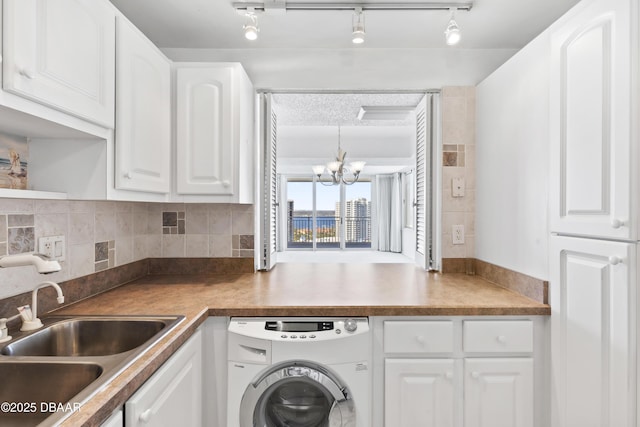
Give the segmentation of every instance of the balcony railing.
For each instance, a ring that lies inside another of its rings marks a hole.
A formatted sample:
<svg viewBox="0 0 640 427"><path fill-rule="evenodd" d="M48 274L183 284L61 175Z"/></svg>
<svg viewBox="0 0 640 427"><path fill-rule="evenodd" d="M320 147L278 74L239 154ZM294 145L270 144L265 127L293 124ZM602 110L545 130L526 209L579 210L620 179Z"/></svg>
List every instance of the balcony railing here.
<svg viewBox="0 0 640 427"><path fill-rule="evenodd" d="M371 220L370 216L344 217L345 237L345 248L371 248ZM287 232L287 248L313 248L313 218L308 216L293 216L288 219ZM316 219L316 248L340 248L340 219L333 216L318 216Z"/></svg>

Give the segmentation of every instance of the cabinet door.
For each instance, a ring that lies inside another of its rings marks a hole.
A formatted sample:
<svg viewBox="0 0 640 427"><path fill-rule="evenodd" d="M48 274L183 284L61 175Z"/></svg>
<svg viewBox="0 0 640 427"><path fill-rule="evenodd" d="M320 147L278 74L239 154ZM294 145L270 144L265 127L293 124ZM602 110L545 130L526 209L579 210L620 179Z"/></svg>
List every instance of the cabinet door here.
<svg viewBox="0 0 640 427"><path fill-rule="evenodd" d="M635 292L632 286L632 267L636 262L636 245L625 243L553 236L550 243L550 290L549 295L552 312L551 321L551 359L552 427L630 427L633 409L631 380L635 369L632 364L630 338L635 332L635 326L631 324L630 309L635 311Z"/></svg>
<svg viewBox="0 0 640 427"><path fill-rule="evenodd" d="M107 2L91 0L4 0L4 31L3 88L8 91L105 126L112 128L114 124L115 44L115 11Z"/></svg>
<svg viewBox="0 0 640 427"><path fill-rule="evenodd" d="M497 359L465 359L464 396L464 427L533 427L534 423L533 366L533 358L503 358Z"/></svg>
<svg viewBox="0 0 640 427"><path fill-rule="evenodd" d="M199 329L125 404L125 426L130 427L142 426L149 427L173 426L196 427L202 427L202 333Z"/></svg>
<svg viewBox="0 0 640 427"><path fill-rule="evenodd" d="M122 427L124 426L124 422L123 413L122 409L119 409L113 413L107 420L100 425L100 427Z"/></svg>
<svg viewBox="0 0 640 427"><path fill-rule="evenodd" d="M637 237L636 224L632 222L633 214L632 194L637 194L631 179L631 165L637 162L632 155L630 134L631 130L631 23L630 0L597 0L587 4L564 21L560 21L551 35L550 129L551 147L550 216L551 230L559 233L633 239Z"/></svg>
<svg viewBox="0 0 640 427"><path fill-rule="evenodd" d="M456 370L455 361L450 359L385 359L385 427L453 427L456 413L454 404L455 392L454 382Z"/></svg>
<svg viewBox="0 0 640 427"><path fill-rule="evenodd" d="M117 17L117 95L115 173L115 186L119 189L164 193L170 192L170 146L171 142L170 127L170 63L156 47L126 19Z"/></svg>
<svg viewBox="0 0 640 427"><path fill-rule="evenodd" d="M234 138L238 138L233 129L234 113L234 69L230 67L216 67L212 68L179 68L176 73L177 95L176 101L177 161L176 171L177 175L177 193L182 194L203 194L232 195L234 190L233 180L235 159L234 152Z"/></svg>

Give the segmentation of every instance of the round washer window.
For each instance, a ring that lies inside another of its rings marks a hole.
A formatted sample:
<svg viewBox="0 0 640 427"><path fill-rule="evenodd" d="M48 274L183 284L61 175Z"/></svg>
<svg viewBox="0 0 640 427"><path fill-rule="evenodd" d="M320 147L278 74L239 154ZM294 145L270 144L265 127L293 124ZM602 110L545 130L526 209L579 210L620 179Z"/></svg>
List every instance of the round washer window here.
<svg viewBox="0 0 640 427"><path fill-rule="evenodd" d="M254 425L262 427L329 427L329 417L334 400L330 393L321 385L314 381L304 377L298 377L281 380L270 386L259 399L254 411Z"/></svg>

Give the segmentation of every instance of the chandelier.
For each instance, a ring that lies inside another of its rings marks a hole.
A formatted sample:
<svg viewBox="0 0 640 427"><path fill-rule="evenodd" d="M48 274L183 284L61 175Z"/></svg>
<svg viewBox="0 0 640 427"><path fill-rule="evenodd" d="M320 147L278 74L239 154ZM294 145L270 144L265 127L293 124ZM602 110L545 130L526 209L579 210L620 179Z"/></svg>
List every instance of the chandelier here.
<svg viewBox="0 0 640 427"><path fill-rule="evenodd" d="M338 185L342 183L348 185L354 184L358 179L361 172L366 162L362 161L356 161L352 162L348 165L345 165L346 152L341 149L340 142L340 126L338 126L338 149L335 161L328 162L326 165L315 165L312 167L313 173L317 176L320 183L325 186ZM330 174L331 180L327 185L322 179L322 175L326 170Z"/></svg>

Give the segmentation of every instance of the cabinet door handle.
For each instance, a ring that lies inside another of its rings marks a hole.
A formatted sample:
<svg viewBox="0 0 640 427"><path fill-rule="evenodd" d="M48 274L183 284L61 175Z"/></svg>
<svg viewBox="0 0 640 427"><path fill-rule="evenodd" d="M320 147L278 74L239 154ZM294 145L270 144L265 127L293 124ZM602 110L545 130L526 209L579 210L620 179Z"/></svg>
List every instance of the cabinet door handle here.
<svg viewBox="0 0 640 427"><path fill-rule="evenodd" d="M451 372L446 372L445 374L445 378L450 379L454 378L453 377L453 373Z"/></svg>
<svg viewBox="0 0 640 427"><path fill-rule="evenodd" d="M222 185L225 187L229 187L230 185L230 181L228 180L224 180L223 182L222 180Z"/></svg>
<svg viewBox="0 0 640 427"><path fill-rule="evenodd" d="M133 179L133 174L131 172L127 172L124 176L125 178L130 180Z"/></svg>
<svg viewBox="0 0 640 427"><path fill-rule="evenodd" d="M150 408L140 414L139 419L141 422L146 423L151 419L152 411Z"/></svg>
<svg viewBox="0 0 640 427"><path fill-rule="evenodd" d="M480 373L476 371L472 371L474 372L471 372L471 377L475 379L478 379L480 377Z"/></svg>
<svg viewBox="0 0 640 427"><path fill-rule="evenodd" d="M609 264L614 265L616 265L623 262L623 259L617 256L613 255L608 258Z"/></svg>
<svg viewBox="0 0 640 427"><path fill-rule="evenodd" d="M425 343L425 339L424 336L420 335L419 335L415 337L415 339L418 343L423 344Z"/></svg>
<svg viewBox="0 0 640 427"><path fill-rule="evenodd" d="M496 340L500 343L506 343L506 336L502 335L500 335L496 337Z"/></svg>
<svg viewBox="0 0 640 427"><path fill-rule="evenodd" d="M19 68L18 73L22 76L30 80L35 78L35 73L31 70L27 68Z"/></svg>
<svg viewBox="0 0 640 427"><path fill-rule="evenodd" d="M611 224L612 228L617 229L621 228L625 223L625 222L615 218L611 220Z"/></svg>

